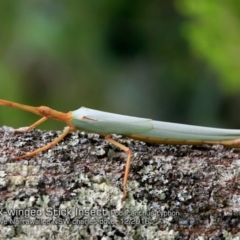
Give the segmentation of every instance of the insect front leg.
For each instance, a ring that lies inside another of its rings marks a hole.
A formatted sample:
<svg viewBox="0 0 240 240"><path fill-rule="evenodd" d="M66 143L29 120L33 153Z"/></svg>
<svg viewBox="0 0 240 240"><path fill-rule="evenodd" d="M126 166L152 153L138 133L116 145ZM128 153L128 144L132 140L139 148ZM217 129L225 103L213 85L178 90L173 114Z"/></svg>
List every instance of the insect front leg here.
<svg viewBox="0 0 240 240"><path fill-rule="evenodd" d="M48 119L47 117L43 117L40 119L39 120L28 127L24 129L16 129L15 132L18 133L23 133L27 132L31 130L42 123Z"/></svg>

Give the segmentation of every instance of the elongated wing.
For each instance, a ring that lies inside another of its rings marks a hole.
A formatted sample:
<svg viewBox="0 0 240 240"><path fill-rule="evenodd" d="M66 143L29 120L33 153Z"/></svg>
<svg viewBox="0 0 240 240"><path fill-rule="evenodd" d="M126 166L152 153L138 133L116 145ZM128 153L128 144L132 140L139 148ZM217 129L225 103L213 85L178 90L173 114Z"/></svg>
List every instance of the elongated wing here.
<svg viewBox="0 0 240 240"><path fill-rule="evenodd" d="M223 129L219 128L204 127L191 125L172 123L157 121L152 121L152 123L153 129L149 131L145 134L144 132L142 135L148 137L165 139L186 140L212 141L218 141L235 139L240 138L240 130Z"/></svg>
<svg viewBox="0 0 240 240"><path fill-rule="evenodd" d="M152 129L151 120L142 118L132 117L123 115L104 112L83 107L72 112L73 117L72 124L82 130L95 133L106 134L111 134L113 133L123 135L136 134L140 134L144 132L147 132Z"/></svg>
<svg viewBox="0 0 240 240"><path fill-rule="evenodd" d="M177 140L174 142L179 143L183 140L184 141L202 142L205 141L219 141L230 140L240 138L240 130L233 130L216 128L204 127L189 125L173 123L158 121L153 121L149 119L133 117L99 111L82 107L82 108L72 112L73 116L72 123L77 127L85 131L103 134L109 134L113 133L122 135L126 135L131 137L147 141L162 142L166 140ZM158 138L161 141L157 141Z"/></svg>

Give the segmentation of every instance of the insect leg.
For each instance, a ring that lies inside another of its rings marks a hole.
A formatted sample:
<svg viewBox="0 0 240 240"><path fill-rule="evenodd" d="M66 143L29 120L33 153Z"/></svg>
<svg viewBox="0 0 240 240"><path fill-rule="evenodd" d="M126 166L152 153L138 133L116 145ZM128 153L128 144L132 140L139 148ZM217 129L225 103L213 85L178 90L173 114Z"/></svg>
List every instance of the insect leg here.
<svg viewBox="0 0 240 240"><path fill-rule="evenodd" d="M47 117L42 117L42 118L38 120L38 121L34 123L30 126L25 129L20 130L22 129L16 129L15 132L18 133L24 133L34 128L38 125L39 125L48 119Z"/></svg>
<svg viewBox="0 0 240 240"><path fill-rule="evenodd" d="M13 160L19 160L23 158L26 158L31 157L43 151L45 151L49 149L55 145L59 142L69 133L74 130L74 127L73 127L67 126L69 127L66 127L60 136L59 136L50 143L44 146L33 151L21 156L13 158L15 159Z"/></svg>
<svg viewBox="0 0 240 240"><path fill-rule="evenodd" d="M114 140L108 135L105 136L106 141L107 141L119 148L126 152L127 155L126 164L124 176L123 183L123 188L124 194L122 200L124 201L126 199L127 195L127 187L126 189L128 178L130 166L131 155L131 151L130 148L129 148L118 142Z"/></svg>

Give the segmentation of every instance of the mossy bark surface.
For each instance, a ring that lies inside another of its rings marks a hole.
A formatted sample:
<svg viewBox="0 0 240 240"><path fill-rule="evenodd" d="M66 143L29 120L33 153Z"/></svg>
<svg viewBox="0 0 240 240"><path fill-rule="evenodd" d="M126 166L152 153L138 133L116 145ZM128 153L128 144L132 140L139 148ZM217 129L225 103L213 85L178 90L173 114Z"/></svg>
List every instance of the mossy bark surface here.
<svg viewBox="0 0 240 240"><path fill-rule="evenodd" d="M189 146L155 145L124 138L120 136L113 136L114 139L131 148L133 154L131 164L128 186L128 196L125 202L121 202L122 194L122 183L125 165L125 153L107 142L97 134L89 134L76 131L70 134L61 142L49 150L27 159L16 161L12 158L33 150L50 142L60 134L60 132L35 130L22 134L16 134L12 128L2 127L0 133L0 239L170 239L196 239L201 236L205 239L221 237L230 238L239 236L240 222L240 150L218 146Z"/></svg>

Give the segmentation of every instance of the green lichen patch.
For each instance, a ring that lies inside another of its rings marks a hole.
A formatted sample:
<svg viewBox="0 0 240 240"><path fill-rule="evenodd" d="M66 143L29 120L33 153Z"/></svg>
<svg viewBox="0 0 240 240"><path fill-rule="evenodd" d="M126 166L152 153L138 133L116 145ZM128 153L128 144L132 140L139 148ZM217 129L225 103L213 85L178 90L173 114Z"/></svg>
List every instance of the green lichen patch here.
<svg viewBox="0 0 240 240"><path fill-rule="evenodd" d="M230 239L238 236L240 200L240 185L239 150L217 146L188 146L154 145L116 136L112 137L133 150L128 185L128 196L123 203L122 198L123 194L122 185L126 156L124 152L108 143L100 135L75 132L70 134L56 146L29 159L14 161L13 157L35 149L48 143L58 136L60 132L34 130L24 134L14 134L13 130L5 127L0 129L0 209L2 214L0 218L0 239L158 239L217 238L224 235Z"/></svg>

